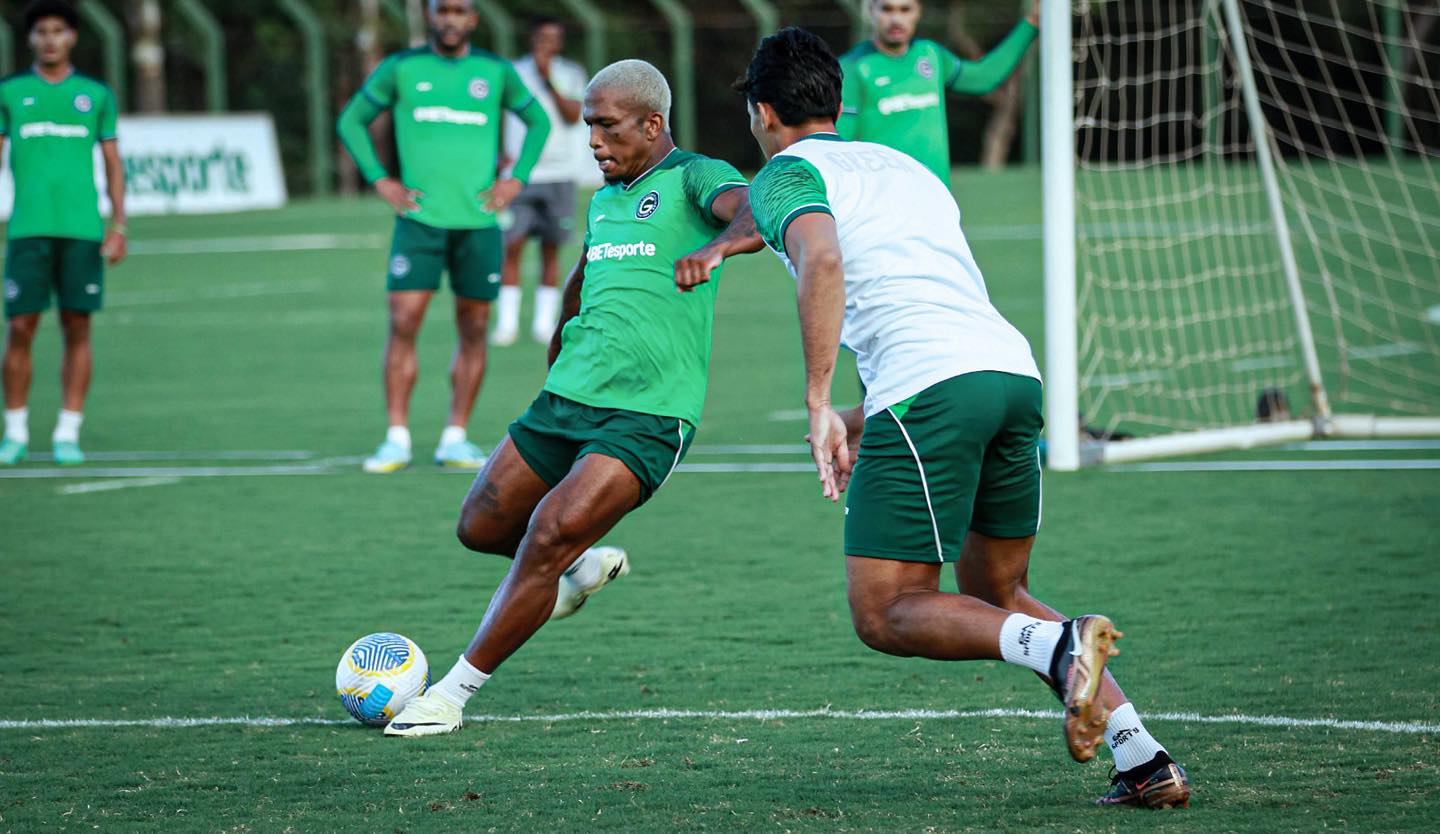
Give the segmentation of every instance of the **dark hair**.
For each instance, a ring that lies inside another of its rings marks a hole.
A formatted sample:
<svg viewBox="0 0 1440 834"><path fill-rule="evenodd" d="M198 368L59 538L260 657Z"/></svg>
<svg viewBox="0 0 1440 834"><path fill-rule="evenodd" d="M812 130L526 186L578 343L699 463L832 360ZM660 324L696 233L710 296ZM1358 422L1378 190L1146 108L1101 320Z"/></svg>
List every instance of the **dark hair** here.
<svg viewBox="0 0 1440 834"><path fill-rule="evenodd" d="M528 32L533 34L543 27L552 25L559 26L563 29L564 25L563 21L559 18L551 15L539 14L531 16L529 20Z"/></svg>
<svg viewBox="0 0 1440 834"><path fill-rule="evenodd" d="M823 39L802 28L789 26L762 40L744 76L733 85L751 104L764 103L772 107L783 125L796 126L815 119L835 119L841 105L842 71L837 60Z"/></svg>
<svg viewBox="0 0 1440 834"><path fill-rule="evenodd" d="M59 0L34 0L25 10L23 18L25 32L31 32L38 21L47 17L59 17L66 21L67 25L72 29L78 30L80 22L78 14L70 4Z"/></svg>

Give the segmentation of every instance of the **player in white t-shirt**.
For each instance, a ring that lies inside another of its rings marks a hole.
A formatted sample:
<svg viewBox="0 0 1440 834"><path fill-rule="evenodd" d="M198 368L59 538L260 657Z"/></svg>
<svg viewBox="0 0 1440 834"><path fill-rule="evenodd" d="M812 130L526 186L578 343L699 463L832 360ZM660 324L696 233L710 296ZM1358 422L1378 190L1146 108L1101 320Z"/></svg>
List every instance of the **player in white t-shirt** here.
<svg viewBox="0 0 1440 834"><path fill-rule="evenodd" d="M1040 513L1041 382L1027 342L993 307L960 225L960 213L945 184L912 157L879 144L843 141L834 131L841 104L841 68L822 40L792 26L763 41L739 87L746 95L752 130L768 161L751 184L750 198L758 230L797 278L812 450L825 496L835 501L848 486L845 529L849 598L854 626L862 641L884 653L946 660L1001 659L1033 670L1047 680L1065 705L1063 734L1076 761L1092 759L1103 737L1115 755L1118 774L1101 803L1170 807L1189 803L1186 773L1150 735L1105 667L1119 633L1103 615L1067 618L1028 594L1027 571ZM841 341L855 352L867 394L863 407L839 414L831 407L829 390ZM939 591L941 568L953 562L960 593Z"/></svg>
<svg viewBox="0 0 1440 834"><path fill-rule="evenodd" d="M531 237L540 240L541 276L536 290L532 334L534 340L548 345L556 323L560 304L558 249L567 242L574 227L577 172L584 162L593 167L588 150L588 131L580 121L581 99L589 77L583 67L562 57L566 30L557 18L541 16L532 19L530 30L531 52L514 62L515 69L549 117L552 130L525 188L510 206L512 221L506 232L502 285L497 304L497 320L490 343L500 346L513 344L518 337L521 296L520 274L524 246ZM506 116L505 137L507 156L515 158L524 139L525 126L518 118Z"/></svg>

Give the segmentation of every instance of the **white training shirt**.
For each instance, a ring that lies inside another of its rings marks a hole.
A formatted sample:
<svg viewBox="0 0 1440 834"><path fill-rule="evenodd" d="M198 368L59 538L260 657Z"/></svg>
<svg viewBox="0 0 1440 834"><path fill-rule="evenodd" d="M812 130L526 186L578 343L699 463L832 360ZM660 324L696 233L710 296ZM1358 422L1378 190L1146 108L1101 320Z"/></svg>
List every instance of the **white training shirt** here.
<svg viewBox="0 0 1440 834"><path fill-rule="evenodd" d="M563 121L553 98L540 75L533 55L527 55L513 62L517 73L540 103L550 120L551 129L541 155L532 172L529 182L538 184L575 181L583 166L595 167L588 149L588 130L582 120L573 125ZM577 64L557 55L551 62L551 82L557 92L568 99L581 100L588 80L585 70ZM518 158L526 127L516 115L507 112L504 141L506 155L512 159Z"/></svg>
<svg viewBox="0 0 1440 834"><path fill-rule="evenodd" d="M846 303L841 341L857 354L860 376L867 390L866 417L913 396L946 379L970 372L997 371L1041 378L1026 338L993 307L960 223L960 211L947 187L931 172L908 155L879 144L844 140L834 134L815 134L788 147L769 162L752 183L750 198L760 231L794 276L796 270L784 252L784 232L793 218L815 210L833 215L843 256Z"/></svg>

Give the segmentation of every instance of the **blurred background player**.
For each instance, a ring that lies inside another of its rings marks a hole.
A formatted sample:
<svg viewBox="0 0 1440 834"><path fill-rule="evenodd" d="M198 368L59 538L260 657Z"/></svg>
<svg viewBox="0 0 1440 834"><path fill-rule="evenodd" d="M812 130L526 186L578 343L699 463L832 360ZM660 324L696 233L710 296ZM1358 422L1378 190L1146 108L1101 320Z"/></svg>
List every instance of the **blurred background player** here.
<svg viewBox="0 0 1440 834"><path fill-rule="evenodd" d="M116 135L117 104L109 87L76 71L69 58L77 40L78 15L71 6L58 0L38 0L25 9L24 25L36 61L31 67L0 81L0 146L8 139L15 186L14 209L9 223L3 290L7 322L4 364L5 433L0 445L0 464L12 465L26 457L29 441L27 399L33 370L32 346L41 315L56 295L65 347L61 370L62 406L52 438L54 461L65 466L84 462L78 436L92 371L91 315L102 306L104 261L117 265L126 255L125 181ZM112 213L108 230L98 211L93 155L95 144L100 143Z"/></svg>
<svg viewBox="0 0 1440 834"><path fill-rule="evenodd" d="M583 67L562 57L566 33L563 25L557 18L541 16L532 20L530 31L531 52L514 63L517 72L544 109L551 122L551 133L525 187L511 205L512 224L506 233L505 261L497 307L497 319L490 343L503 347L514 343L518 335L521 300L521 262L526 241L534 237L540 241L541 273L536 289L531 334L537 342L548 343L556 325L560 304L558 249L569 240L574 224L576 196L576 172L587 153L585 131L574 129L580 123L581 100L588 77ZM507 117L505 140L507 155L516 158L526 129L517 117Z"/></svg>
<svg viewBox="0 0 1440 834"><path fill-rule="evenodd" d="M418 374L416 337L443 272L448 272L454 297L458 342L451 369L452 398L447 423L434 454L437 464L474 469L484 464L485 453L467 439L466 427L484 376L490 303L499 292L503 242L495 214L518 195L541 152L550 129L549 118L507 61L469 45L480 18L471 0L430 0L427 12L429 44L392 55L380 64L345 108L338 121L339 136L365 178L397 213L387 280L390 326L384 361L384 386L389 427L384 443L363 463L366 472L385 473L405 468L412 458L408 421L409 402ZM528 130L510 176L497 179L502 108L518 115ZM367 128L386 109L393 111L400 175L391 176L380 161Z"/></svg>
<svg viewBox="0 0 1440 834"><path fill-rule="evenodd" d="M826 497L836 501L849 484L844 526L849 601L855 631L869 647L887 654L943 660L997 659L1027 668L1046 678L1064 705L1064 733L1072 759L1087 762L1103 740L1114 753L1118 774L1099 803L1170 807L1187 804L1191 792L1185 772L1149 733L1105 666L1119 632L1099 614L1068 619L1028 593L1028 564L1039 526L1041 477L1037 446L1043 424L1041 380L1027 341L992 305L947 187L911 157L872 143L845 142L834 130L841 101L840 67L821 38L792 26L762 41L743 81L753 132L767 161L752 183L751 198L758 230L796 276L812 450ZM868 397L863 406L837 414L829 402L836 355L841 339L855 350ZM953 563L959 593L938 589L944 563Z"/></svg>
<svg viewBox="0 0 1440 834"><path fill-rule="evenodd" d="M843 138L875 142L908 153L936 174L948 187L951 172L946 101L946 92L977 96L988 94L1006 80L1018 66L1039 31L1038 3L994 49L977 61L963 60L935 41L914 38L923 6L919 0L867 0L866 7L874 33L871 39L855 46L840 58L843 74L843 111L837 126Z"/></svg>
<svg viewBox="0 0 1440 834"><path fill-rule="evenodd" d="M675 283L698 284L718 274L727 255L759 250L744 179L730 164L678 149L669 133L670 89L663 75L645 61L627 60L602 68L584 93L584 117L591 130L591 148L607 183L590 202L584 253L566 283L561 324L552 338L546 385L475 480L463 505L457 533L467 548L514 558L508 574L495 592L468 648L444 678L408 705L386 726L386 735L419 736L450 732L461 727L463 707L504 661L551 619L570 613L609 581L629 571L623 550L591 547L624 517L645 502L666 482L692 442L706 395L717 283L678 293Z"/></svg>

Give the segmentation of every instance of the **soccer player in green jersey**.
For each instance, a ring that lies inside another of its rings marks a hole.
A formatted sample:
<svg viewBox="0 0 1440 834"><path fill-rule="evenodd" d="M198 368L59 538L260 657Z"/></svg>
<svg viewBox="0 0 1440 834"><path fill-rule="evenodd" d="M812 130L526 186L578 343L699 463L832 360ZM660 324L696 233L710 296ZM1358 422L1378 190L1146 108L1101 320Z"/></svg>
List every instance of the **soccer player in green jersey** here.
<svg viewBox="0 0 1440 834"><path fill-rule="evenodd" d="M1040 520L1041 475L1037 449L1043 423L1041 379L1027 340L992 306L948 187L914 158L878 143L846 141L834 132L841 105L841 67L820 38L792 26L762 41L743 83L753 133L767 160L750 190L757 229L796 277L812 450L826 497L836 501L847 487L844 538L849 601L855 633L871 648L891 655L953 661L991 658L1031 670L1045 678L1064 705L1062 728L1072 759L1088 761L1103 741L1113 753L1118 773L1099 803L1165 807L1188 804L1191 789L1185 772L1147 730L1105 666L1120 632L1101 614L1066 618L1028 591L1028 566ZM837 349L841 341L853 348L868 393L863 407L837 413L829 402ZM953 565L959 593L939 589L945 564Z"/></svg>
<svg viewBox="0 0 1440 834"><path fill-rule="evenodd" d="M386 473L406 467L410 463L409 402L418 374L416 339L430 300L447 270L454 295L458 342L451 369L452 395L447 424L434 455L440 465L479 469L486 455L467 439L466 426L484 376L490 303L499 294L503 244L496 214L518 195L543 149L551 122L507 60L469 45L479 19L473 0L429 0L427 16L431 34L428 45L391 55L375 70L338 119L338 133L362 174L397 214L388 271L390 326L384 361L384 384L389 427L385 441L364 464L365 472ZM502 111L514 112L527 126L526 137L510 178L497 179ZM385 109L393 113L399 160L399 176L392 175L379 160L367 127Z"/></svg>
<svg viewBox="0 0 1440 834"><path fill-rule="evenodd" d="M26 456L29 443L27 402L33 367L31 350L41 314L57 295L64 346L62 365L62 407L53 437L53 461L63 465L83 463L78 434L92 372L91 315L102 306L104 261L117 265L126 255L123 166L116 141L116 100L106 85L77 72L69 59L77 38L78 18L74 8L58 0L41 0L28 6L23 20L36 61L32 67L0 81L0 146L8 139L15 190L13 210L8 226L4 279L4 304L7 323L3 373L5 433L0 445L0 465L14 465ZM101 148L112 214L108 230L99 214L92 153L97 142Z"/></svg>
<svg viewBox="0 0 1440 834"><path fill-rule="evenodd" d="M978 61L964 61L935 41L914 38L922 9L920 0L867 0L867 10L875 32L872 39L856 46L840 58L843 73L842 114L837 126L842 137L880 143L909 154L935 173L947 186L950 181L949 133L945 105L946 92L978 96L990 93L1012 74L1038 33L1038 6L995 48Z"/></svg>
<svg viewBox="0 0 1440 834"><path fill-rule="evenodd" d="M454 667L423 696L411 702L387 725L386 735L419 736L458 730L464 705L497 668L548 620L571 614L596 590L629 571L628 556L616 547L591 547L623 517L650 498L680 463L694 436L705 394L717 280L725 256L760 249L748 203L746 182L731 165L676 148L669 132L670 91L663 76L650 64L634 60L615 63L599 72L585 90L582 116L591 129L590 145L606 181L589 206L584 253L565 286L561 321L550 347L551 369L541 394L511 428L469 491L458 526L459 539L470 549L513 557L511 569L493 596L477 633ZM708 278L712 279L690 292L676 291Z"/></svg>

